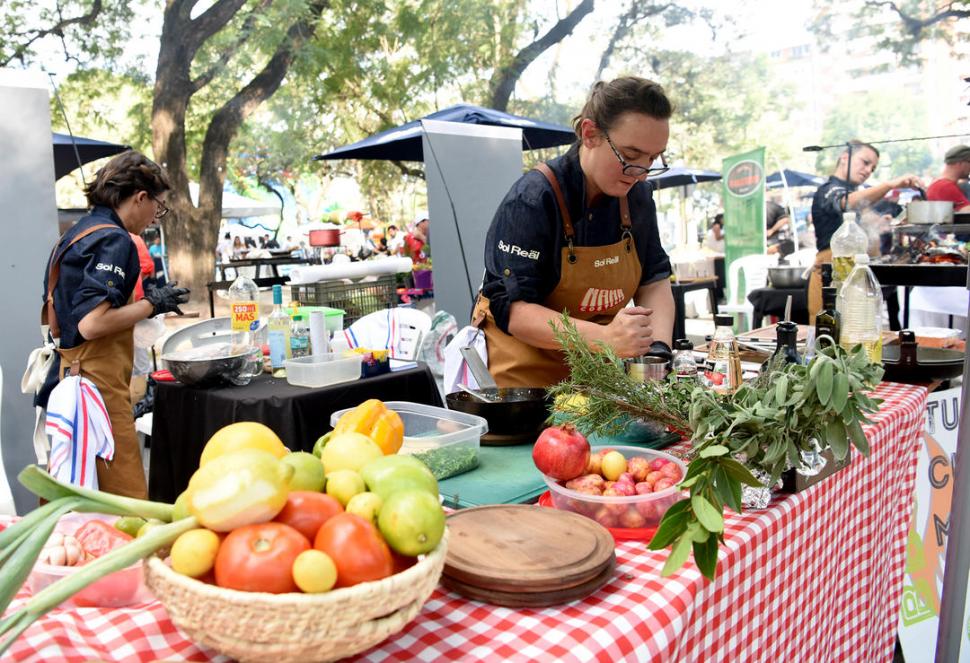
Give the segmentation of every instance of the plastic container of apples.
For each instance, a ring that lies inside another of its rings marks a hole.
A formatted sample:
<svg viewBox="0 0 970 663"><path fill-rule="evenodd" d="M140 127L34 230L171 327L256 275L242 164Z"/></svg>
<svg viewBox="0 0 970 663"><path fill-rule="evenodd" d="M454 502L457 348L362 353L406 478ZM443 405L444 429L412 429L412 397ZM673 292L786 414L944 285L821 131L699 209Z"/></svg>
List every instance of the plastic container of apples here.
<svg viewBox="0 0 970 663"><path fill-rule="evenodd" d="M626 473L621 473L618 481L610 482L601 473L589 472L569 481L560 481L543 473L543 477L550 490L551 503L555 508L589 517L609 529L655 530L669 507L687 495L676 487L685 475L686 467L680 459L663 452L639 447L610 445L590 447L594 459L598 452L601 460L608 452L617 452L625 458L627 464Z"/></svg>

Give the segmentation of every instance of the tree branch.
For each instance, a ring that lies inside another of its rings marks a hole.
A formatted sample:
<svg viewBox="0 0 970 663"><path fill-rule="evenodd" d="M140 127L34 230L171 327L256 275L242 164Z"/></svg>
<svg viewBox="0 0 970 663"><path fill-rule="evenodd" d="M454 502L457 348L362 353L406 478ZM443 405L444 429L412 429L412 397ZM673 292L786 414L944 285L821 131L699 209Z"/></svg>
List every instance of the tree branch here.
<svg viewBox="0 0 970 663"><path fill-rule="evenodd" d="M212 6L196 18L189 20L184 37L184 42L189 53L193 55L203 43L224 27L244 5L246 0L217 0Z"/></svg>
<svg viewBox="0 0 970 663"><path fill-rule="evenodd" d="M258 13L267 10L274 0L262 0L246 17L239 32L239 36L235 39L233 44L224 49L217 60L207 70L191 81L191 89L193 94L209 84L219 72L223 70L231 58L248 39L253 30Z"/></svg>
<svg viewBox="0 0 970 663"><path fill-rule="evenodd" d="M890 0L868 0L864 5L877 9L883 7L887 7L899 17L908 33L916 40L920 39L924 30L937 23L950 19L970 18L970 10L953 9L954 2L947 3L944 9L926 18L922 18L909 14L894 2Z"/></svg>
<svg viewBox="0 0 970 663"><path fill-rule="evenodd" d="M579 22L594 9L594 0L582 0L573 11L554 25L548 32L519 51L509 64L495 71L490 82L490 107L503 111L507 109L509 100L517 82L528 66L548 48L556 44L569 35Z"/></svg>
<svg viewBox="0 0 970 663"><path fill-rule="evenodd" d="M398 160L391 160L390 163L400 170L403 175L414 177L420 179L425 179L425 173L423 169L415 168L410 167Z"/></svg>
<svg viewBox="0 0 970 663"><path fill-rule="evenodd" d="M637 0L633 0L627 10L619 18L608 43L601 56L594 80L600 80L612 57L616 48L628 35L633 26L645 19L662 13L671 7L670 3L658 6L649 6L645 7Z"/></svg>
<svg viewBox="0 0 970 663"><path fill-rule="evenodd" d="M84 26L92 24L103 10L102 0L94 0L89 12L76 17L62 18L55 24L49 28L24 32L24 36L32 34L33 36L25 42L17 46L9 57L0 62L0 67L5 67L12 61L16 59L25 65L25 57L32 44L37 41L52 35L63 38L64 30L73 25Z"/></svg>

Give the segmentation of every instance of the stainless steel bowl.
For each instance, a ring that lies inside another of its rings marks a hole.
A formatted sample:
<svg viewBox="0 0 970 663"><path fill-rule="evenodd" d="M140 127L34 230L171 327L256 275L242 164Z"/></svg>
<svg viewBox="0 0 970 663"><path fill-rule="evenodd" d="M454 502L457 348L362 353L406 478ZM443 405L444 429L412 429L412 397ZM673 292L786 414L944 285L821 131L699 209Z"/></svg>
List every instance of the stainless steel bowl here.
<svg viewBox="0 0 970 663"><path fill-rule="evenodd" d="M198 386L208 386L224 382L232 383L239 376L248 372L250 359L247 351L237 352L226 352L215 356L203 357L192 356L191 352L196 354L204 348L194 348L189 351L173 352L162 356L163 364L179 382L187 385Z"/></svg>
<svg viewBox="0 0 970 663"><path fill-rule="evenodd" d="M785 289L802 288L807 285L807 280L801 278L806 269L805 267L797 266L776 266L768 268L768 280L772 287Z"/></svg>

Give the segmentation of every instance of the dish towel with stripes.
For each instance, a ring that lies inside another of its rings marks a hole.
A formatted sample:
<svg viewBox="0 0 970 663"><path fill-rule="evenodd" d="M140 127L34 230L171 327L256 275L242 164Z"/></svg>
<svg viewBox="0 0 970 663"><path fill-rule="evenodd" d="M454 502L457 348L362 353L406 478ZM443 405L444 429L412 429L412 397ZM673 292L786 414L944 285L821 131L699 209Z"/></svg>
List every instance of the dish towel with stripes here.
<svg viewBox="0 0 970 663"><path fill-rule="evenodd" d="M50 396L46 417L46 433L51 436L51 450L47 469L54 478L69 483L94 489L98 488L95 460L97 456L109 461L113 458L114 443L111 425L103 399L94 383L82 376L67 376L55 387Z"/></svg>

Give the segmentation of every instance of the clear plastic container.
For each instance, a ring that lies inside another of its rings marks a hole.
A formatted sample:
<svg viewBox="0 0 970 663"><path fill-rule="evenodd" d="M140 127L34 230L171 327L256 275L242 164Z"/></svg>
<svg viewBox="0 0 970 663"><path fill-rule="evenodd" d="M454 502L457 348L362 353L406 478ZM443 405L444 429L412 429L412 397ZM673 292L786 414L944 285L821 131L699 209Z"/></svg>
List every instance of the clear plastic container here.
<svg viewBox="0 0 970 663"><path fill-rule="evenodd" d="M317 388L358 379L361 377L361 355L347 353L326 353L284 360L287 382L292 385Z"/></svg>
<svg viewBox="0 0 970 663"><path fill-rule="evenodd" d="M544 480L549 488L552 502L555 508L576 513L595 520L605 527L624 529L656 528L670 506L686 497L686 493L673 486L658 492L631 496L606 496L584 493L569 489L556 479L543 475ZM686 466L681 460L667 453L639 447L609 445L592 447L591 452L610 450L621 452L628 461L633 458L641 457L651 461L660 458L676 464L680 471L681 481L686 472Z"/></svg>
<svg viewBox="0 0 970 663"><path fill-rule="evenodd" d="M332 334L340 331L344 328L343 324L345 315L345 310L323 306L305 306L293 305L284 309L286 313L292 317L295 313L301 313L307 316L307 320L309 320L309 314L315 311L321 311L324 316L326 329Z"/></svg>
<svg viewBox="0 0 970 663"><path fill-rule="evenodd" d="M89 607L121 607L153 601L154 597L144 583L142 562L139 561L127 568L114 572L90 585L62 603L60 608ZM31 594L35 595L43 589L57 581L80 570L84 566L55 566L37 562L28 578L27 584ZM54 531L72 535L85 523L92 520L101 520L112 525L119 517L100 514L89 514L69 513L61 518Z"/></svg>
<svg viewBox="0 0 970 663"><path fill-rule="evenodd" d="M862 344L872 363L882 363L882 308L883 304L881 287L877 279L870 269L868 255L861 253L855 257L855 267L839 291L837 303L837 308L841 318L841 327L839 344L849 352L856 344Z"/></svg>
<svg viewBox="0 0 970 663"><path fill-rule="evenodd" d="M414 455L427 465L439 480L477 467L481 436L488 432L488 422L482 417L439 407L400 401L387 401L384 406L400 414L404 427L404 444L398 453ZM332 413L330 422L333 427L341 416L351 408Z"/></svg>

